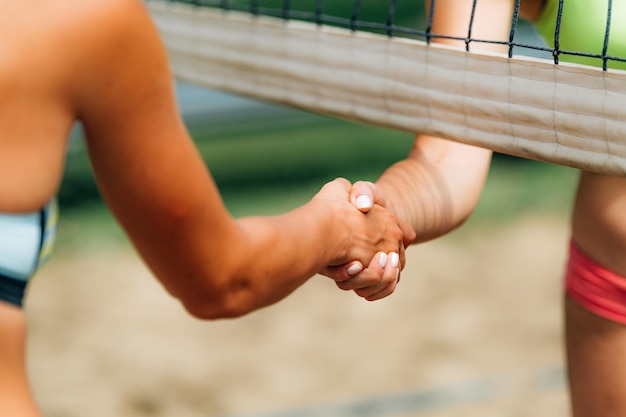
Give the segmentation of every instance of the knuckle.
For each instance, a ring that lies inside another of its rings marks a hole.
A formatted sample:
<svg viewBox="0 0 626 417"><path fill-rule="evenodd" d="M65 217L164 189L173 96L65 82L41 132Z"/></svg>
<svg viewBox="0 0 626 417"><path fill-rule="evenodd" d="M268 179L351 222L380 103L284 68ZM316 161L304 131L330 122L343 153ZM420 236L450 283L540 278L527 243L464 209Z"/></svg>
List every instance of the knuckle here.
<svg viewBox="0 0 626 417"><path fill-rule="evenodd" d="M350 181L343 177L338 177L333 180L333 181L340 185L345 186L349 186L351 185Z"/></svg>

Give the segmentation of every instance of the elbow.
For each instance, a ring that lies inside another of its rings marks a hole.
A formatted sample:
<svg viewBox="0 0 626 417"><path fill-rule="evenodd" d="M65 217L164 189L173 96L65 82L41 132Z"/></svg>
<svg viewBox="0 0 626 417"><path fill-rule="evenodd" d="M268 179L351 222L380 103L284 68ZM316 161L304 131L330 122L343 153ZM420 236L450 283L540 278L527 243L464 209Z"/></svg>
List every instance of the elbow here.
<svg viewBox="0 0 626 417"><path fill-rule="evenodd" d="M257 309L259 305L254 301L258 299L253 295L249 285L243 281L235 284L226 285L220 288L213 287L200 289L179 298L185 309L189 314L195 318L208 321L241 317Z"/></svg>
<svg viewBox="0 0 626 417"><path fill-rule="evenodd" d="M242 317L253 310L242 306L225 303L191 303L182 301L186 311L193 317L200 320L209 321Z"/></svg>

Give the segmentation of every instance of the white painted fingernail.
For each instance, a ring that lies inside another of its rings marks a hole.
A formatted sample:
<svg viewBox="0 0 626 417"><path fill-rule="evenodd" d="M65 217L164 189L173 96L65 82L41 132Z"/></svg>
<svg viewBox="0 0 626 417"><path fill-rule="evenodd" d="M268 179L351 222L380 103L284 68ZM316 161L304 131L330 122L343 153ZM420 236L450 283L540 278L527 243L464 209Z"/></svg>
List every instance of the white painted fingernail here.
<svg viewBox="0 0 626 417"><path fill-rule="evenodd" d="M358 209L367 208L371 208L373 204L371 198L367 195L361 195L356 198L355 202Z"/></svg>
<svg viewBox="0 0 626 417"><path fill-rule="evenodd" d="M388 257L386 253L381 253L379 256L379 264L381 268L384 268L387 262L387 259Z"/></svg>
<svg viewBox="0 0 626 417"><path fill-rule="evenodd" d="M361 272L362 268L361 264L357 262L350 266L347 270L347 274L351 276L353 276L360 272Z"/></svg>
<svg viewBox="0 0 626 417"><path fill-rule="evenodd" d="M389 255L389 260L392 266L392 267L396 268L398 266L399 262L399 255L396 253L395 252L391 252Z"/></svg>

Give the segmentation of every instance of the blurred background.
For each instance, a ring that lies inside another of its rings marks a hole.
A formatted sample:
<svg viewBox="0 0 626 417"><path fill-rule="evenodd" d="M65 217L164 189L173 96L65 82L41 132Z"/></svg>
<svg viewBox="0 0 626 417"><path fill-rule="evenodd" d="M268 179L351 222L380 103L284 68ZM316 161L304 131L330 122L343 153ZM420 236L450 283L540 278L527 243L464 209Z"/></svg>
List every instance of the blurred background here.
<svg viewBox="0 0 626 417"><path fill-rule="evenodd" d="M204 323L189 317L151 276L102 202L94 182L78 125L72 137L64 180L59 195L61 214L56 254L32 283L26 304L30 326L28 358L35 392L46 417L225 416L309 417L318 416L566 416L568 408L564 382L561 319L561 280L567 247L569 212L577 179L576 170L497 154L479 205L473 217L458 230L436 241L409 248L400 286L391 297L373 304L337 289L329 279L317 276L283 302L240 319ZM387 166L405 157L413 141L412 134L371 127L178 83L179 104L192 136L215 177L228 208L234 216L281 213L308 201L325 182L337 177L375 180Z"/></svg>

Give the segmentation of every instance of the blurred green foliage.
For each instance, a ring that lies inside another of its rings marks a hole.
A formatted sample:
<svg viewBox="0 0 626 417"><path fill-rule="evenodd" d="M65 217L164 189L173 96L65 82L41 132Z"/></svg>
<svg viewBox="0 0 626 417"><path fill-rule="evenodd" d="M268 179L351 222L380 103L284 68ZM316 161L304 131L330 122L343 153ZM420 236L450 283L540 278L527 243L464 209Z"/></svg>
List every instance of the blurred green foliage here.
<svg viewBox="0 0 626 417"><path fill-rule="evenodd" d="M286 186L311 182L322 183L339 176L355 179L373 179L389 165L405 156L412 142L412 136L406 133L352 123L330 118L293 112L293 117L276 114L273 121L271 115L258 119L244 118L238 123L221 124L217 121L191 125L191 133L198 148L211 171L220 189L224 193L263 186ZM67 207L74 207L100 200L86 151L78 144L67 156L64 179L59 192L60 205Z"/></svg>
<svg viewBox="0 0 626 417"><path fill-rule="evenodd" d="M310 121L304 125L239 134L225 135L218 138L205 136L197 139L198 148L204 156L218 183L225 190L229 189L256 186L261 183L268 184L289 184L330 179L340 176L355 178L364 175L369 178L392 163L406 156L412 141L411 135L385 129L344 122L339 120L312 116Z"/></svg>
<svg viewBox="0 0 626 417"><path fill-rule="evenodd" d="M493 225L499 224L503 225L518 217L532 215L543 215L568 216L572 206L577 186L579 171L572 168L499 154L495 154L483 192L477 208L471 219L476 222L487 222Z"/></svg>

